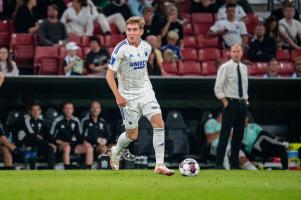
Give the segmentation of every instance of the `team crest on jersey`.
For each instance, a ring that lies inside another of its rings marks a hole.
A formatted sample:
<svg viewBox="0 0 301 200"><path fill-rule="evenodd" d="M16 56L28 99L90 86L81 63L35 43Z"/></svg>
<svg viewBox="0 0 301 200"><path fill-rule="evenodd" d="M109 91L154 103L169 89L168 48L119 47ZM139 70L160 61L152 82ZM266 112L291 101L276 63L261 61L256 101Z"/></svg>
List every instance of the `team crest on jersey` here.
<svg viewBox="0 0 301 200"><path fill-rule="evenodd" d="M131 53L129 56L130 58L134 57Z"/></svg>

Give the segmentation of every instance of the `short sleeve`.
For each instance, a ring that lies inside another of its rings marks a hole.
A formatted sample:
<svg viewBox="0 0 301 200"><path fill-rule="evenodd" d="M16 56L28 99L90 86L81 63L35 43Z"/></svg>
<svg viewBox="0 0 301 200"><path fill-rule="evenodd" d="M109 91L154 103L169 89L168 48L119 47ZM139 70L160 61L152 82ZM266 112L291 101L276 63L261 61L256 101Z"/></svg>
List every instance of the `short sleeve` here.
<svg viewBox="0 0 301 200"><path fill-rule="evenodd" d="M121 63L124 56L124 46L120 45L123 43L121 43L117 45L114 49L113 53L112 53L110 62L108 66L111 70L116 71L119 69L120 65L120 63Z"/></svg>
<svg viewBox="0 0 301 200"><path fill-rule="evenodd" d="M286 25L283 23L282 19L280 22L279 20L279 32L286 32L286 27L285 29Z"/></svg>
<svg viewBox="0 0 301 200"><path fill-rule="evenodd" d="M245 23L243 22L239 22L240 24L239 28L240 26L240 35L248 35L248 34Z"/></svg>
<svg viewBox="0 0 301 200"><path fill-rule="evenodd" d="M226 10L224 6L218 9L217 18L219 20L226 19Z"/></svg>
<svg viewBox="0 0 301 200"><path fill-rule="evenodd" d="M219 21L217 21L214 25L210 27L210 30L214 32L217 32L221 30L221 25L220 27L221 22Z"/></svg>

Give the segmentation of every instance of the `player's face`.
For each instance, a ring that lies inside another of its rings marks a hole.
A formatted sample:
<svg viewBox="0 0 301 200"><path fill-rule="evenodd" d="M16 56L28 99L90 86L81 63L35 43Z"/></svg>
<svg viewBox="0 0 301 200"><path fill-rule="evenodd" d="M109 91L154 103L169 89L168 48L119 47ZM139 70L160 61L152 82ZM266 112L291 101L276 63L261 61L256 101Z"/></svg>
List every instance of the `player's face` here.
<svg viewBox="0 0 301 200"><path fill-rule="evenodd" d="M8 50L5 48L1 48L0 51L0 60L2 61L6 61L8 57Z"/></svg>
<svg viewBox="0 0 301 200"><path fill-rule="evenodd" d="M235 45L231 47L230 54L231 58L236 62L239 62L240 61L243 54L243 52L240 46L239 45Z"/></svg>
<svg viewBox="0 0 301 200"><path fill-rule="evenodd" d="M31 111L31 115L34 119L38 119L39 118L41 114L41 110L40 106L36 105L34 105L33 107L32 105Z"/></svg>
<svg viewBox="0 0 301 200"><path fill-rule="evenodd" d="M74 108L72 104L66 104L63 109L63 111L66 117L70 118L71 117L72 117L74 110Z"/></svg>
<svg viewBox="0 0 301 200"><path fill-rule="evenodd" d="M92 104L90 108L90 111L92 116L99 116L101 112L101 105L99 103L95 102L93 103Z"/></svg>
<svg viewBox="0 0 301 200"><path fill-rule="evenodd" d="M138 25L139 24L128 24L126 28L126 33L128 41L132 44L138 45L140 43L141 37L143 34L143 29L140 29Z"/></svg>

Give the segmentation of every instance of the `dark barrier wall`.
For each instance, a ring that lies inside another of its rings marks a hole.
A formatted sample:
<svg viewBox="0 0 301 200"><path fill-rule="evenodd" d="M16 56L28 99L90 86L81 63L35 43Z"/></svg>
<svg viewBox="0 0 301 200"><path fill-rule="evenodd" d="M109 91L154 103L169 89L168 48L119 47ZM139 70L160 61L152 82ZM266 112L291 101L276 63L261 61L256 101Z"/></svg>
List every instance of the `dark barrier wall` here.
<svg viewBox="0 0 301 200"><path fill-rule="evenodd" d="M58 105L64 100L71 99L75 102L77 106L86 106L91 99L101 99L104 107L111 108L116 108L115 101L104 78L96 77L61 77L53 76L39 77L27 76L25 77L7 77L3 85L0 89L0 108L6 110L11 107L22 106L25 99L35 98L41 100L43 106ZM262 123L270 123L285 124L292 128L293 136L296 140L301 131L297 128L301 126L301 97L301 80L285 79L257 79L253 78L249 81L250 109L255 116L256 120ZM164 109L174 108L186 110L193 115L194 111L218 108L221 104L215 98L213 90L215 78L191 78L161 77L152 77L151 80L159 102Z"/></svg>

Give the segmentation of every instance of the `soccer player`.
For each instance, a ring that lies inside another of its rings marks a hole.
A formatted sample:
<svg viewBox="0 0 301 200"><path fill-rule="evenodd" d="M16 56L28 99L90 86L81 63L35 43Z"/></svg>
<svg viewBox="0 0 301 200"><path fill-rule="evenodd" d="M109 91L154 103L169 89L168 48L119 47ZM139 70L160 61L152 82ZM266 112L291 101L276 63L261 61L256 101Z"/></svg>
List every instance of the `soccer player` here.
<svg viewBox="0 0 301 200"><path fill-rule="evenodd" d="M127 38L119 43L115 48L111 56L111 60L108 66L109 68L107 72L106 79L116 99L116 102L120 109L126 131L119 136L117 143L117 145L111 148L111 167L117 171L119 168L119 162L122 150L126 148L131 142L137 139L138 133L138 121L142 115L146 116L150 122L153 128L153 143L155 151L156 161L155 173L169 176L174 174L174 171L167 168L164 164L164 152L165 148L164 131L164 123L163 121L160 107L156 99L147 71L147 64L148 58L151 52L151 46L145 41L141 40L145 23L143 18L135 16L128 19L126 23L126 34ZM117 72L118 84L118 88L114 77Z"/></svg>

